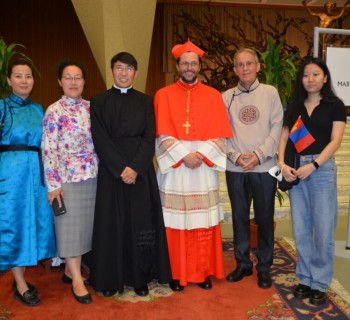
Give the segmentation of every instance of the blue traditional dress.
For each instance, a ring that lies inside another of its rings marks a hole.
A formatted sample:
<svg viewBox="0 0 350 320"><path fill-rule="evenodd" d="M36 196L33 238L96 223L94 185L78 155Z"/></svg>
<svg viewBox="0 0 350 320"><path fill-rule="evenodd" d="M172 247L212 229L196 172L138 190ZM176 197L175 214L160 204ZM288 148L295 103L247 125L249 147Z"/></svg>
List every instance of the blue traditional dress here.
<svg viewBox="0 0 350 320"><path fill-rule="evenodd" d="M53 224L53 214L47 198L47 189L44 183L40 148L42 137L42 129L43 109L40 105L28 99L24 100L12 93L10 97L0 100L0 121L3 125L0 136L0 270L5 270L13 267L37 265L38 260L52 257L56 254Z"/></svg>

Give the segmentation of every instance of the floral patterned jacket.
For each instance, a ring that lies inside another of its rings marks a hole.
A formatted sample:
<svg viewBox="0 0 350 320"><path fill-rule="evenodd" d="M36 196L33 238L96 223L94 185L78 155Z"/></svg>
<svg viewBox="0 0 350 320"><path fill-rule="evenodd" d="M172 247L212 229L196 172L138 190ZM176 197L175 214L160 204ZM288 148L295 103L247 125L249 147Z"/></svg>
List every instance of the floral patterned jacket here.
<svg viewBox="0 0 350 320"><path fill-rule="evenodd" d="M98 159L94 149L91 133L90 112L90 102L83 99L75 100L62 95L62 98L51 105L47 109L42 123L43 127L42 150L44 167L46 180L49 192L61 187L61 183L79 182L91 178L97 177L98 165Z"/></svg>

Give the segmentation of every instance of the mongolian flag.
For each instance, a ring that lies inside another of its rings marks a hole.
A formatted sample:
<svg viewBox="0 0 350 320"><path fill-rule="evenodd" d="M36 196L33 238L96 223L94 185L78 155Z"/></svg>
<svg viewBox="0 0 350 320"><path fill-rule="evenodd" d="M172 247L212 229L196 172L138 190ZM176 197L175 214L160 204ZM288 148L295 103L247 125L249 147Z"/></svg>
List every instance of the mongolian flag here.
<svg viewBox="0 0 350 320"><path fill-rule="evenodd" d="M312 144L315 140L314 138L307 129L302 121L301 117L299 116L296 122L292 128L289 137L294 144L295 147L298 153L299 153L305 149Z"/></svg>

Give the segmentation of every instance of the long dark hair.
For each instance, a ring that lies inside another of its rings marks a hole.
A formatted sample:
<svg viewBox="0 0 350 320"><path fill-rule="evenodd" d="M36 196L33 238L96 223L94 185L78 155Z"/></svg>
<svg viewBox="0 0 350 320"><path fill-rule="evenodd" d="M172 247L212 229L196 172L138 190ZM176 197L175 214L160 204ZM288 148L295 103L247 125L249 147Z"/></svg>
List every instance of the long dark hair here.
<svg viewBox="0 0 350 320"><path fill-rule="evenodd" d="M331 84L331 77L330 72L327 66L323 60L317 57L306 57L303 61L299 69L296 80L291 100L287 108L285 116L285 123L290 130L295 123L297 119L304 109L304 103L307 98L308 94L304 87L302 82L304 74L305 67L309 64L315 64L321 68L325 76L327 76L327 80L324 84L320 92L322 99L328 102L333 102L339 100L339 99L335 94Z"/></svg>

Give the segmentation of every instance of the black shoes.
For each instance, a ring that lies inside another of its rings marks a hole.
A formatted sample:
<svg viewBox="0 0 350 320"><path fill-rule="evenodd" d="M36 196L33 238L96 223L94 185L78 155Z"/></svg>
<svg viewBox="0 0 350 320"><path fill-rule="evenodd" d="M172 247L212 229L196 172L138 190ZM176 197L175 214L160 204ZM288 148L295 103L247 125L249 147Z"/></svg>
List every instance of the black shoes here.
<svg viewBox="0 0 350 320"><path fill-rule="evenodd" d="M183 290L184 288L184 286L180 285L180 284L179 280L173 280L169 283L169 287L173 290L171 291L179 292Z"/></svg>
<svg viewBox="0 0 350 320"><path fill-rule="evenodd" d="M323 292L318 290L312 289L310 292L310 296L309 301L312 305L319 306L326 302L327 298L327 296L326 292Z"/></svg>
<svg viewBox="0 0 350 320"><path fill-rule="evenodd" d="M14 298L16 299L26 306L30 306L30 307L39 305L40 304L40 300L37 291L28 290L21 295L17 289L18 288L15 288L14 293Z"/></svg>
<svg viewBox="0 0 350 320"><path fill-rule="evenodd" d="M207 277L204 282L200 283L198 283L198 286L203 289L207 290L212 288L212 283L209 277Z"/></svg>
<svg viewBox="0 0 350 320"><path fill-rule="evenodd" d="M134 288L135 295L136 293L139 296L143 297L148 295L149 294L149 290L147 285L145 285L143 286L138 288Z"/></svg>
<svg viewBox="0 0 350 320"><path fill-rule="evenodd" d="M246 269L239 267L238 267L226 277L226 280L230 282L237 282L243 279L243 277L252 275L253 273L252 269ZM271 287L272 283L271 277L269 271L266 271L262 272L258 272L258 286L265 289Z"/></svg>
<svg viewBox="0 0 350 320"><path fill-rule="evenodd" d="M326 292L323 292L315 289L311 289L308 285L298 284L294 290L294 294L295 298L300 299L308 298L309 296L309 300L310 304L317 306L321 305L326 302L327 298L327 296Z"/></svg>
<svg viewBox="0 0 350 320"><path fill-rule="evenodd" d="M179 292L184 290L184 286L180 285L180 281L178 280L173 280L169 283L169 287L175 292ZM212 288L212 283L209 277L207 277L204 282L198 283L197 283L200 288L207 290Z"/></svg>
<svg viewBox="0 0 350 320"><path fill-rule="evenodd" d="M295 289L294 292L294 297L298 299L302 299L307 298L310 296L311 288L309 286L301 284L298 284Z"/></svg>
<svg viewBox="0 0 350 320"><path fill-rule="evenodd" d="M71 278L64 273L61 280L62 280L62 283L67 284L72 284L72 278ZM84 285L90 285L89 279L86 279L83 281Z"/></svg>
<svg viewBox="0 0 350 320"><path fill-rule="evenodd" d="M272 284L271 277L269 271L265 271L263 272L258 272L258 286L261 288L265 289L270 288Z"/></svg>
<svg viewBox="0 0 350 320"><path fill-rule="evenodd" d="M116 294L117 292L117 290L105 290L107 291L103 291L102 293L104 297L110 297Z"/></svg>
<svg viewBox="0 0 350 320"><path fill-rule="evenodd" d="M149 290L147 285L145 285L143 286L138 288L134 288L134 291L136 295L143 297L148 295L149 294ZM122 294L124 291L124 289L120 289L122 290L108 290L102 291L102 295L105 297L110 297L114 296L117 292L120 294Z"/></svg>
<svg viewBox="0 0 350 320"><path fill-rule="evenodd" d="M75 294L73 287L72 286L72 291L73 295L76 300L77 301L82 304L89 304L93 301L92 300L90 293L87 294L83 296L79 296Z"/></svg>
<svg viewBox="0 0 350 320"><path fill-rule="evenodd" d="M38 291L36 287L30 283L28 282L26 282L27 285L29 290L38 293ZM12 289L14 293L16 289L17 291L17 288L15 280L14 280L12 285Z"/></svg>
<svg viewBox="0 0 350 320"><path fill-rule="evenodd" d="M243 277L252 275L253 273L252 269L246 269L239 267L238 267L226 277L226 280L230 282L237 282L243 279Z"/></svg>

